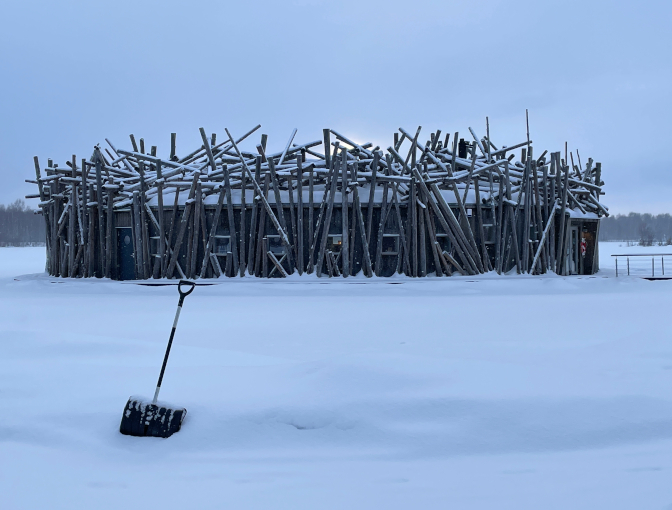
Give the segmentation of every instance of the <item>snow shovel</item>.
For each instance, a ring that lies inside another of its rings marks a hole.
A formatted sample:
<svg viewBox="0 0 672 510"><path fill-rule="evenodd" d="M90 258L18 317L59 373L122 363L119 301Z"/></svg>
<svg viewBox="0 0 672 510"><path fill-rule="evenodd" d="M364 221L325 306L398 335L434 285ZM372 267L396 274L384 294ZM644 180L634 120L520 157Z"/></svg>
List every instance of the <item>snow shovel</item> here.
<svg viewBox="0 0 672 510"><path fill-rule="evenodd" d="M173 408L157 404L158 397L180 314L184 300L194 289L197 284L186 280L181 280L178 285L178 290L180 297L174 321L154 396L151 403L136 397L130 397L123 412L120 428L121 434L136 436L170 437L174 433L179 431L187 412L184 408ZM183 287L191 287L184 292Z"/></svg>

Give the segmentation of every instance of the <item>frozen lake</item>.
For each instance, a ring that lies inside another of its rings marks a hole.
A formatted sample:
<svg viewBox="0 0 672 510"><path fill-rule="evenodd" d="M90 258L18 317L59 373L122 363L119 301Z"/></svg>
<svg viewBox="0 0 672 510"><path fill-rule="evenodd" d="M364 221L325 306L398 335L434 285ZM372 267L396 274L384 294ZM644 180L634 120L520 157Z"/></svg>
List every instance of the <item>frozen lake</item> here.
<svg viewBox="0 0 672 510"><path fill-rule="evenodd" d="M614 278L612 254L635 250L668 250L601 243L601 273L593 277L499 277L435 279L233 280L196 289L186 300L160 397L189 409L182 431L167 440L121 436L117 429L128 395L152 395L177 302L176 287L150 287L122 282L59 280L42 275L45 248L0 248L0 397L4 411L0 426L0 487L4 509L110 508L373 509L445 508L588 509L672 508L672 324L662 320L672 307L672 282Z"/></svg>

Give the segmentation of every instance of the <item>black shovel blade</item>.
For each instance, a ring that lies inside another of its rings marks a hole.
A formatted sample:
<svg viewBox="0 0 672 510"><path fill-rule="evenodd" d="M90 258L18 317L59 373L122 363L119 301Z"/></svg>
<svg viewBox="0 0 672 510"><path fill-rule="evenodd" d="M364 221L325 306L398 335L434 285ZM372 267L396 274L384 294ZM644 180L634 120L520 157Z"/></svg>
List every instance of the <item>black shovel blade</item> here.
<svg viewBox="0 0 672 510"><path fill-rule="evenodd" d="M172 408L156 405L138 398L130 397L125 407L120 426L120 431L122 434L141 437L146 436L166 438L179 431L187 412L184 408Z"/></svg>

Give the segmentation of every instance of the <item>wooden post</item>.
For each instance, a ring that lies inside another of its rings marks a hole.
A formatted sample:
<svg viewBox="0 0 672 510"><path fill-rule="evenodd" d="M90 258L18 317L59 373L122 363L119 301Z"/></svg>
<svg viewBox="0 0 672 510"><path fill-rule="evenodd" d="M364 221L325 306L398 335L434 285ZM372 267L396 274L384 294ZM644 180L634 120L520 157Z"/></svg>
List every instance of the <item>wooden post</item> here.
<svg viewBox="0 0 672 510"><path fill-rule="evenodd" d="M223 165L224 181L226 194L228 223L229 227L230 242L229 246L233 257L232 261L233 273L238 273L239 269L238 253L236 239L235 219L232 199L230 177L227 165ZM231 273L227 273L228 277Z"/></svg>
<svg viewBox="0 0 672 510"><path fill-rule="evenodd" d="M266 218L267 210L265 207L260 210L260 218L258 231L257 252L255 267L255 274L260 275L262 270L261 268L262 258L265 254L263 240L266 235ZM263 198L267 198L270 188L270 174L266 172L264 180L264 186L263 195L260 193Z"/></svg>
<svg viewBox="0 0 672 510"><path fill-rule="evenodd" d="M411 251L410 255L411 267L411 274L414 278L418 276L418 240L417 209L417 201L416 184L414 176L411 174L411 180L409 200L407 208L407 218L410 225L409 230ZM412 154L416 154L414 150Z"/></svg>
<svg viewBox="0 0 672 510"><path fill-rule="evenodd" d="M105 236L103 210L103 201L102 178L102 157L98 148L96 146L95 153L96 190L97 200L98 224L99 250L99 271L96 272L102 277L105 266Z"/></svg>
<svg viewBox="0 0 672 510"><path fill-rule="evenodd" d="M215 241L217 232L217 228L219 224L219 219L223 205L223 203L225 196L225 189L222 185L219 195L208 239L202 264L200 277L204 279L208 260L212 260L211 256ZM213 270L216 269L213 265ZM216 259L216 253L215 255L215 261Z"/></svg>
<svg viewBox="0 0 672 510"><path fill-rule="evenodd" d="M142 244L141 223L141 217L139 209L139 193L137 190L133 192L133 207L134 229L134 248L136 272L136 279L144 279L144 268Z"/></svg>
<svg viewBox="0 0 672 510"><path fill-rule="evenodd" d="M342 229L342 236L341 257L342 271L343 277L348 277L350 274L349 251L348 210L348 195L347 197L348 183L347 150L344 146L341 150L341 175Z"/></svg>
<svg viewBox="0 0 672 510"><path fill-rule="evenodd" d="M565 251L566 212L568 187L569 171L569 167L565 166L563 167L564 173L564 179L562 187L561 209L559 235L559 239L557 247L556 264L556 273L564 275L565 273ZM556 153L556 161L560 153ZM556 163L557 167L561 166Z"/></svg>
<svg viewBox="0 0 672 510"><path fill-rule="evenodd" d="M367 225L366 236L367 244L370 244L371 235L373 219L373 215L375 199L375 194L378 165L379 167L380 152L375 150L373 157L373 161L371 165L372 175L371 182L370 180L369 198L367 206Z"/></svg>
<svg viewBox="0 0 672 510"><path fill-rule="evenodd" d="M89 258L92 252L92 247L89 243L88 228L89 219L88 202L88 191L87 176L86 159L81 159L81 185L82 205L81 210L82 236L83 240L81 244L85 247L85 251L83 255L83 276L86 277L92 276L89 272ZM46 214L46 208L44 210Z"/></svg>
<svg viewBox="0 0 672 510"><path fill-rule="evenodd" d="M302 275L304 270L304 224L303 220L304 216L303 197L303 178L302 155L297 155L297 228L295 236L297 244L297 264L299 275Z"/></svg>
<svg viewBox="0 0 672 510"><path fill-rule="evenodd" d="M337 186L338 174L337 168L341 165L339 157L335 155L335 160L331 174L331 186L330 186L328 203L321 240L320 247L315 268L315 272L318 277L322 275L322 270L327 241L328 239L335 194ZM320 222L318 218L318 224L316 228L316 236L320 229Z"/></svg>
<svg viewBox="0 0 672 510"><path fill-rule="evenodd" d="M258 195L253 184L253 195L252 210L250 226L250 230L247 265L248 269L248 273L256 274L255 267L256 256L255 245L257 230L257 219L261 209L262 214L264 208L259 206L259 202ZM253 178L258 186L260 181L261 157L260 155L256 157L255 174Z"/></svg>
<svg viewBox="0 0 672 510"><path fill-rule="evenodd" d="M159 239L158 244L158 256L160 264L159 274L161 279L165 277L166 256L165 251L165 236L164 213L163 190L163 185L162 166L159 160L156 165L157 179L156 183L157 189L157 197L158 209L157 213L159 226L158 231L158 235ZM175 133L171 133L171 157L174 157L174 137Z"/></svg>
<svg viewBox="0 0 672 510"><path fill-rule="evenodd" d="M422 205L415 205L418 214L416 214L418 221L420 257L420 276L424 278L427 274L426 240L426 233L425 216L424 212L427 206L421 201ZM419 197L417 199L419 202Z"/></svg>
<svg viewBox="0 0 672 510"><path fill-rule="evenodd" d="M381 276L382 267L382 247L384 236L384 227L387 221L388 181L383 181L383 195L381 205L379 224L376 249L375 264L375 271L377 276Z"/></svg>
<svg viewBox="0 0 672 510"><path fill-rule="evenodd" d="M113 260L115 260L116 248L116 238L112 237L115 232L114 223L115 225L113 208L114 194L114 189L109 189L108 191L106 229L106 240L107 252L106 257L105 278L113 278Z"/></svg>
<svg viewBox="0 0 672 510"><path fill-rule="evenodd" d="M246 262L247 259L246 254L246 200L247 174L243 171L241 174L241 198L240 221L240 245L239 268L239 273L241 277L245 276Z"/></svg>
<svg viewBox="0 0 672 510"><path fill-rule="evenodd" d="M175 270L175 266L177 262L186 230L187 228L193 200L196 189L196 184L200 176L200 172L196 171L194 174L187 202L182 215L172 255L166 273L166 278L172 278Z"/></svg>
<svg viewBox="0 0 672 510"><path fill-rule="evenodd" d="M313 260L313 251L314 221L314 168L315 167L311 166L309 176L309 200L308 221L309 227L308 234L308 238L311 243L311 247L309 255L310 256L309 260L308 271L310 273L312 272ZM329 166L327 163L327 169Z"/></svg>
<svg viewBox="0 0 672 510"><path fill-rule="evenodd" d="M359 198L358 188L356 185L353 190L353 208L355 208L357 212L357 217L359 221L360 233L362 239L363 255L365 276L370 277L374 275L373 274L370 257L368 241L367 240L365 226Z"/></svg>
<svg viewBox="0 0 672 510"><path fill-rule="evenodd" d="M195 278L197 269L196 262L198 255L198 245L199 237L198 235L200 227L201 217L202 191L201 181L198 181L195 196L194 211L193 236L192 243L190 247L191 251L190 264L188 270L188 278Z"/></svg>

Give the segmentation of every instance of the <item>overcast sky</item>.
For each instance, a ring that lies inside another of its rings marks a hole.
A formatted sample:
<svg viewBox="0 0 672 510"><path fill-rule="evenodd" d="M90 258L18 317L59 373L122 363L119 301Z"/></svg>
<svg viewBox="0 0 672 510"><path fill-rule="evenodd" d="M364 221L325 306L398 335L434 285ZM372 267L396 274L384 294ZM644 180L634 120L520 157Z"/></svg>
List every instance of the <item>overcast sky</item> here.
<svg viewBox="0 0 672 510"><path fill-rule="evenodd" d="M531 134L537 155L543 150L579 149L583 164L589 157L602 162L607 204L613 212L672 212L672 166L666 153L672 129L672 1L565 0L557 1L313 0L217 2L192 0L188 2L128 0L110 2L3 0L0 4L0 203L8 203L36 190L23 180L34 177L32 157L38 155L43 165L50 156L63 167L72 154L89 157L95 144L109 137L117 146L130 147L130 132L167 155L171 132L177 132L178 156L200 145L199 126L224 137L224 127L239 135L260 122L271 146L282 150L293 128L298 128L297 141L320 140L322 127L330 127L356 139L388 146L396 128L432 130L459 131L465 139L470 125L482 137L488 115L493 143L511 145L525 140L525 108L529 109Z"/></svg>

